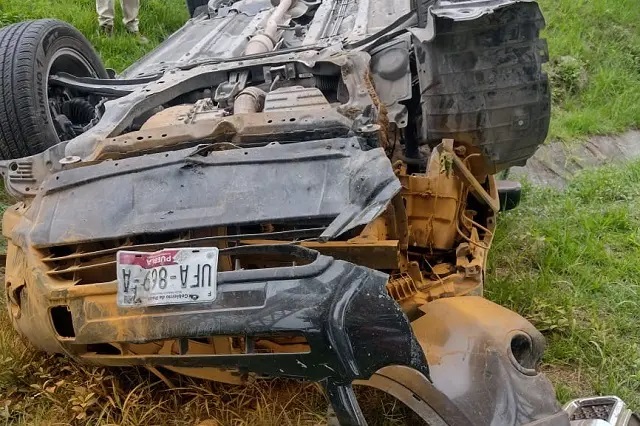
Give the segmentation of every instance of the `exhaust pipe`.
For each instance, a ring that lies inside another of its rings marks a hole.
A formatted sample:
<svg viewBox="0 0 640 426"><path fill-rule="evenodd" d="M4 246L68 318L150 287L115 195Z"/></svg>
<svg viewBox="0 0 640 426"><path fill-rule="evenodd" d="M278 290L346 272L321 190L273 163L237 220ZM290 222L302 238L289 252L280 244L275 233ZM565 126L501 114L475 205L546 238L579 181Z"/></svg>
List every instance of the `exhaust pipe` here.
<svg viewBox="0 0 640 426"><path fill-rule="evenodd" d="M289 17L287 17L287 13L294 3L295 0L279 0L279 2L274 10L268 19L263 32L252 37L245 49L245 55L259 54L269 52L273 50L278 40L277 39L278 27L285 24ZM272 2L278 2L278 0L272 0Z"/></svg>
<svg viewBox="0 0 640 426"><path fill-rule="evenodd" d="M261 112L264 107L264 103L266 95L265 91L253 86L246 88L236 96L233 106L233 111L234 115L241 114L245 114Z"/></svg>

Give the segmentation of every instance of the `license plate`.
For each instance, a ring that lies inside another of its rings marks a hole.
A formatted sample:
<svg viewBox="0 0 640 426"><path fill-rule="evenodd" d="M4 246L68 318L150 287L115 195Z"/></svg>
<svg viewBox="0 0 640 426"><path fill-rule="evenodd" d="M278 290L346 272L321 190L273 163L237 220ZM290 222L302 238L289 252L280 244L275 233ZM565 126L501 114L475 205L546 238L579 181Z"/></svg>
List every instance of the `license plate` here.
<svg viewBox="0 0 640 426"><path fill-rule="evenodd" d="M140 307L162 305L210 302L216 299L218 255L219 248L199 248L197 249L166 249L152 253L129 251L117 251L117 271L118 275L117 304L121 307Z"/></svg>

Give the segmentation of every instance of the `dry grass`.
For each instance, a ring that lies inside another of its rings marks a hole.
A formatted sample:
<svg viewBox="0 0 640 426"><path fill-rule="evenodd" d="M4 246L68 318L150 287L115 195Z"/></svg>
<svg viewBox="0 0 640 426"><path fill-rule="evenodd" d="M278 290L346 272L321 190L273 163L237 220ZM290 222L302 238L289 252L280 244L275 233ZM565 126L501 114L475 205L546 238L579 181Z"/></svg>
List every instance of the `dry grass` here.
<svg viewBox="0 0 640 426"><path fill-rule="evenodd" d="M178 389L170 389L161 381L144 369L106 369L79 365L64 357L37 353L24 344L10 325L4 306L0 315L0 424L44 426L63 425L118 425L122 426L159 425L191 426L210 419L212 425L248 425L273 426L326 424L322 413L326 413L327 401L319 385L283 380L257 383L247 386L230 386L176 376L171 377Z"/></svg>
<svg viewBox="0 0 640 426"><path fill-rule="evenodd" d="M159 426L266 426L325 425L328 402L320 384L281 379L256 382L247 386L234 386L193 379L165 372L175 387L171 388L144 368L104 368L81 365L63 356L49 355L35 351L21 339L11 326L4 303L0 307L0 425L49 426L69 425L134 426L150 425ZM411 415L403 405L393 398L375 391L358 389L359 398L371 426L412 424Z"/></svg>
<svg viewBox="0 0 640 426"><path fill-rule="evenodd" d="M32 426L76 425L111 425L128 426L151 425L192 426L206 420L213 420L207 425L261 426L323 425L328 402L318 384L284 380L257 383L247 386L233 386L192 379L176 375L170 376L177 389L172 389L144 368L103 368L80 365L63 356L47 355L33 350L14 330L10 323L4 301L0 305L0 424Z"/></svg>

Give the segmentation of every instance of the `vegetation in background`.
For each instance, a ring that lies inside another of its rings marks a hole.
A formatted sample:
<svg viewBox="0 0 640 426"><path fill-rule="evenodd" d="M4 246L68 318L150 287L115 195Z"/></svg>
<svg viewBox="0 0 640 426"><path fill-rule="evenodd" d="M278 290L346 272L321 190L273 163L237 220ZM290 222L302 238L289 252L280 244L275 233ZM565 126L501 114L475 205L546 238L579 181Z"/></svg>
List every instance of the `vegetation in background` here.
<svg viewBox="0 0 640 426"><path fill-rule="evenodd" d="M554 139L570 140L574 138L591 134L613 133L640 126L640 9L636 0L539 0L547 22L546 38L548 42L551 60L548 69L554 89L554 105L550 136Z"/></svg>
<svg viewBox="0 0 640 426"><path fill-rule="evenodd" d="M122 17L119 2L116 0L115 34L111 39L99 34L94 0L0 0L0 26L31 19L54 18L69 22L77 28L88 38L104 60L106 66L114 69L119 72L139 58L186 22L188 15L184 0L142 0L139 16L140 20L140 31L152 42L146 45L141 44L127 33L121 21Z"/></svg>
<svg viewBox="0 0 640 426"><path fill-rule="evenodd" d="M562 400L590 393L617 394L640 410L640 324L638 320L640 284L640 171L640 161L622 166L613 166L580 174L564 192L548 189L527 188L523 205L501 217L490 259L487 297L522 314L547 336L549 347L544 359Z"/></svg>

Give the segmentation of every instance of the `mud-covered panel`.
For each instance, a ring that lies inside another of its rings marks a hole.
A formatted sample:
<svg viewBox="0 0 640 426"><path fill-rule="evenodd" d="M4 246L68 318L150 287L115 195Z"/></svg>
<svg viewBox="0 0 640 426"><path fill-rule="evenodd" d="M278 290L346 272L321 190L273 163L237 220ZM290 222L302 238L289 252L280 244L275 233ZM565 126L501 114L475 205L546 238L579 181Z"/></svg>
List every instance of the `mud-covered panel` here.
<svg viewBox="0 0 640 426"><path fill-rule="evenodd" d="M381 212L400 187L383 149L362 151L357 137L283 145L273 144L258 148L216 151L204 156L195 153L194 149L170 152L107 162L60 172L45 182L43 193L34 202L34 209L39 212L30 238L33 245L42 246L115 238L141 234L183 230L214 226L292 222L305 223L323 221L328 223L337 218L331 226L332 232L340 233L371 220Z"/></svg>
<svg viewBox="0 0 640 426"><path fill-rule="evenodd" d="M432 379L435 386L448 397L479 426L522 425L549 418L548 425L568 426L569 422L556 400L552 384L536 368L544 350L544 338L529 322L514 312L479 297L469 296L437 300L421 307L425 315L412 323L414 332L427 354Z"/></svg>
<svg viewBox="0 0 640 426"><path fill-rule="evenodd" d="M409 321L399 306L386 292L387 276L379 272L327 257L299 247L283 245L229 249L235 252L250 250L254 253L295 252L315 253L316 260L305 266L226 272L219 274L220 291L236 293L233 299L183 306L162 306L142 308L117 308L104 295L74 300L70 306L74 321L75 338L67 343L72 352L75 344L114 342L146 342L161 339L238 335L250 337L294 332L305 336L310 351L285 354L246 353L233 355L191 354L176 355L116 356L103 358L104 363L125 365L140 363L161 365L238 367L255 373L318 380L329 378L347 383L357 378L365 379L386 365L406 365L428 374L424 355L411 332ZM263 296L255 301L255 306L237 306L237 299L251 299L248 294L259 290Z"/></svg>
<svg viewBox="0 0 640 426"><path fill-rule="evenodd" d="M473 20L460 21L445 15L434 18L435 36L428 42L416 44L416 50L422 94L424 135L429 143L437 143L444 138L451 138L474 147L483 155L486 172L490 174L509 167L524 164L546 138L550 117L550 98L548 80L541 67L548 59L546 42L538 37L545 24L537 3L517 3L502 8Z"/></svg>

